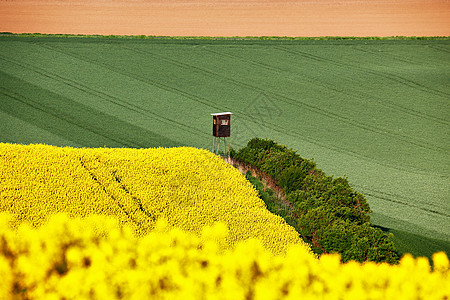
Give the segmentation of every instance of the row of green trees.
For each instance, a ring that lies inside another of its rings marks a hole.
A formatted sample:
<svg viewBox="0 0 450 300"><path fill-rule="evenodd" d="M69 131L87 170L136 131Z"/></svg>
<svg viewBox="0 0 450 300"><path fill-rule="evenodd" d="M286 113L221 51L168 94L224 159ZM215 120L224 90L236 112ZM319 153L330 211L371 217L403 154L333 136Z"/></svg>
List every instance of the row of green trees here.
<svg viewBox="0 0 450 300"><path fill-rule="evenodd" d="M294 208L293 215L296 228L304 240L310 244L313 251L318 254L327 253L339 253L343 262L354 260L361 262L366 261L397 263L399 258L392 239L392 234L386 233L370 224L370 208L365 198L361 193L354 191L345 177L334 177L325 175L323 171L317 168L314 161L302 158L295 151L268 139L254 138L248 142L247 146L238 150L231 150L230 157L236 161L258 169L271 177L284 191L287 199Z"/></svg>

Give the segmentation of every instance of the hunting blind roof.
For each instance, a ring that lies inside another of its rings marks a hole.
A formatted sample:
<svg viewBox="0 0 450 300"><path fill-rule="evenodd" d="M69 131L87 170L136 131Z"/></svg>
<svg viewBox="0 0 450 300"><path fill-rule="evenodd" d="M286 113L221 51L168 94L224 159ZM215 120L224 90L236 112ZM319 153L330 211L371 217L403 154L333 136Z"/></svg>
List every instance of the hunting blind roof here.
<svg viewBox="0 0 450 300"><path fill-rule="evenodd" d="M230 115L233 113L229 112L222 112L220 113L211 113L212 116L225 115Z"/></svg>

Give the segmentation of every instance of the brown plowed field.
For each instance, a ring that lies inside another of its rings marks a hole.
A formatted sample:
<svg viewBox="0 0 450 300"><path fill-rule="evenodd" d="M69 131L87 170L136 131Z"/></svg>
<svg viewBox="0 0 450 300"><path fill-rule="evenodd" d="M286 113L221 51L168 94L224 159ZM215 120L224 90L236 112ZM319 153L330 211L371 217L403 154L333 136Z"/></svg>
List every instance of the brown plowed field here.
<svg viewBox="0 0 450 300"><path fill-rule="evenodd" d="M0 0L0 32L28 33L35 32L44 33L142 35L187 36L397 36L450 36L450 0L306 0L302 1L262 0L239 1L235 0L98 0Z"/></svg>

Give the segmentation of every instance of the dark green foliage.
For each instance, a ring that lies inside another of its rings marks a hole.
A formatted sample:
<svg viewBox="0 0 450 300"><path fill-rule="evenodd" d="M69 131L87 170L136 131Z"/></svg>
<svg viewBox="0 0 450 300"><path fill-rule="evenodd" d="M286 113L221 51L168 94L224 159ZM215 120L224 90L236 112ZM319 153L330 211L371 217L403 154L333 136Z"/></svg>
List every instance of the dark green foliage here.
<svg viewBox="0 0 450 300"><path fill-rule="evenodd" d="M354 222L361 224L370 220L369 214L370 210L369 206L362 194L353 191L346 178L338 178L334 179L331 177L321 175L308 175L303 181L303 189L299 189L288 194L288 200L296 205L299 212L303 214L307 213L312 209L319 207L326 206L337 218Z"/></svg>
<svg viewBox="0 0 450 300"><path fill-rule="evenodd" d="M289 167L284 169L279 175L279 183L286 193L289 193L298 190L300 190L303 186L305 178L308 176L310 171L314 169L315 165L307 161L303 161L300 165L293 165Z"/></svg>
<svg viewBox="0 0 450 300"><path fill-rule="evenodd" d="M316 167L314 162L302 158L293 150L267 139L254 138L248 142L247 146L237 151L232 151L231 156L236 160L256 167L276 180L286 193L287 199L295 208L293 213L296 217L294 226L299 232L305 241L310 243L314 252L318 254L327 253L340 253L343 262L351 260L396 263L398 259L398 254L392 241L392 235L372 226L370 222L370 209L364 195L353 190L346 177L334 178L326 175ZM268 209L274 211L273 207Z"/></svg>

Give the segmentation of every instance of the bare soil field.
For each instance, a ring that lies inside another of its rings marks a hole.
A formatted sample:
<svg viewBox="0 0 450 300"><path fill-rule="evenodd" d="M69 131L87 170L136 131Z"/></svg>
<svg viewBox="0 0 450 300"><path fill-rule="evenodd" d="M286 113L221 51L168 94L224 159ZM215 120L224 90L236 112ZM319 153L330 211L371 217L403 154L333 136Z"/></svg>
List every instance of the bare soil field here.
<svg viewBox="0 0 450 300"><path fill-rule="evenodd" d="M446 0L320 0L312 1L266 0L232 1L218 0L130 0L0 0L0 32L27 33L55 33L73 34L187 36L450 36L450 1Z"/></svg>

